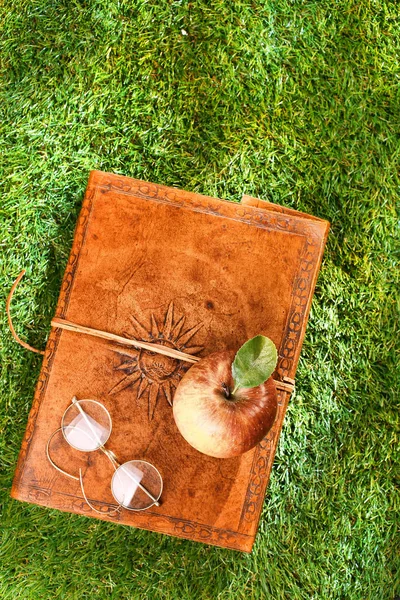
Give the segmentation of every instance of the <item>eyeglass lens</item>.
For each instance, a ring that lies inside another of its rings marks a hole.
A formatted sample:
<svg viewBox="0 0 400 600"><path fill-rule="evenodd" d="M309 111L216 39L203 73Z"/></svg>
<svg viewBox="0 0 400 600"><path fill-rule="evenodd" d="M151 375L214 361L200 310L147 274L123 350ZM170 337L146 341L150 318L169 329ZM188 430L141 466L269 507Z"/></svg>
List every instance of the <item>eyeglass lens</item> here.
<svg viewBox="0 0 400 600"><path fill-rule="evenodd" d="M105 444L110 435L112 426L110 416L107 410L98 402L91 400L79 400L70 405L64 414L61 426L64 437L69 444L77 450L86 451L93 451L98 449Z"/></svg>
<svg viewBox="0 0 400 600"><path fill-rule="evenodd" d="M116 469L111 482L111 489L115 500L125 508L132 510L143 510L150 507L160 498L162 490L162 479L157 469L148 462L139 460L133 460L123 464Z"/></svg>

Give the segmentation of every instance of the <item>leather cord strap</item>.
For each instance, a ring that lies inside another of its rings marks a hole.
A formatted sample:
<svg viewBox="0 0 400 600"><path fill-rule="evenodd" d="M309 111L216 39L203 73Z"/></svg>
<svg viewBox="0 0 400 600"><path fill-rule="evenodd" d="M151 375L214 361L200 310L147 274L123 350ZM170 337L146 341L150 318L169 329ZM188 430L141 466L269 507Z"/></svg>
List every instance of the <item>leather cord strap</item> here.
<svg viewBox="0 0 400 600"><path fill-rule="evenodd" d="M146 350L168 356L177 360L181 360L193 364L199 362L201 358L155 343L126 338L109 332L106 332L74 323L64 319L55 317L51 322L51 326L57 328L101 338L120 344ZM29 350L44 355L44 351L36 349L20 339L14 329L10 313L10 308L12 297L17 286L25 273L24 269L18 276L11 289L7 299L6 308L10 330L13 336L20 345ZM277 389L291 393L294 391L295 380L285 376L282 381L274 380Z"/></svg>
<svg viewBox="0 0 400 600"><path fill-rule="evenodd" d="M283 381L279 381L274 379L275 384L277 388L278 389L291 393L294 391L295 387L295 380L285 376L283 379Z"/></svg>
<svg viewBox="0 0 400 600"><path fill-rule="evenodd" d="M19 344L28 350L39 354L44 355L44 351L37 349L31 346L22 340L20 338L16 332L13 325L10 311L11 303L15 290L26 271L22 270L13 284L7 298L6 305L6 312L7 314L9 327L14 338Z"/></svg>
<svg viewBox="0 0 400 600"><path fill-rule="evenodd" d="M201 358L155 343L147 342L123 337L115 334L91 328L81 325L59 318L53 318L51 325L56 328L64 329L73 332L94 336L124 345L146 350L168 356L179 360L183 360L187 362L194 363L198 362Z"/></svg>

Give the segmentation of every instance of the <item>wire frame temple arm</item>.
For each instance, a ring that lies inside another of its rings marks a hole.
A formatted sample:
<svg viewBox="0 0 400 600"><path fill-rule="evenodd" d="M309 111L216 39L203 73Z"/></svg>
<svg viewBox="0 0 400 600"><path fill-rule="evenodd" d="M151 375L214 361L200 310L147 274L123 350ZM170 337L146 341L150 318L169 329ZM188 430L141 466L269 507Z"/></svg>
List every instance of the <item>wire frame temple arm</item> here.
<svg viewBox="0 0 400 600"><path fill-rule="evenodd" d="M58 429L54 431L52 435L50 437L46 445L46 455L50 463L56 470L65 475L77 481L81 480L80 479L80 478L69 473L60 468L53 460L51 457L50 452L50 446L51 442L55 435L61 431L62 431L62 428L58 428Z"/></svg>
<svg viewBox="0 0 400 600"><path fill-rule="evenodd" d="M115 516L120 510L122 506L122 504L118 503L118 506L114 509L112 511L106 512L99 510L90 502L85 492L84 487L83 480L82 471L83 470L79 469L79 479L82 493L86 502L90 508L99 514L103 515L104 516Z"/></svg>

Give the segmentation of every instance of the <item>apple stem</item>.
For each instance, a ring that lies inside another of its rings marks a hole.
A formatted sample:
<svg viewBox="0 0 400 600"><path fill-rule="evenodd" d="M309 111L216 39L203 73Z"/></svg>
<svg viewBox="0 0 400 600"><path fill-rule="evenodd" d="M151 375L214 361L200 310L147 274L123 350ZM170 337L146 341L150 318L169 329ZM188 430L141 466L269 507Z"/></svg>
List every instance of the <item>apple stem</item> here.
<svg viewBox="0 0 400 600"><path fill-rule="evenodd" d="M233 396L239 388L240 386L238 383L234 388L232 394Z"/></svg>
<svg viewBox="0 0 400 600"><path fill-rule="evenodd" d="M231 397L231 391L229 387L226 383L222 383L222 386L226 399L230 399Z"/></svg>

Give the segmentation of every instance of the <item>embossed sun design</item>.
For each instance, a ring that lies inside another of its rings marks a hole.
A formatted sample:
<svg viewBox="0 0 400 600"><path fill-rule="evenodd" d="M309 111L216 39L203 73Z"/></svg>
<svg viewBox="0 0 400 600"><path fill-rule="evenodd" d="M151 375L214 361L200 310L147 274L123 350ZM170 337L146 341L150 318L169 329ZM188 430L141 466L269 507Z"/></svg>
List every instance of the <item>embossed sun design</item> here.
<svg viewBox="0 0 400 600"><path fill-rule="evenodd" d="M125 376L110 390L109 394L116 394L131 386L137 386L137 398L147 397L149 419L152 419L160 396L164 396L168 403L172 406L172 400L175 389L184 373L190 367L187 363L170 357L144 350L130 350L123 349L115 351L123 360L115 369L123 372ZM162 324L158 323L154 314L151 314L151 322L148 329L133 316L129 317L133 329L131 338L149 342L157 343L190 354L195 355L203 350L203 346L193 345L192 339L203 324L198 324L188 329L184 329L186 317L182 316L175 319L173 302L171 302L164 316ZM130 332L125 332L129 338Z"/></svg>

